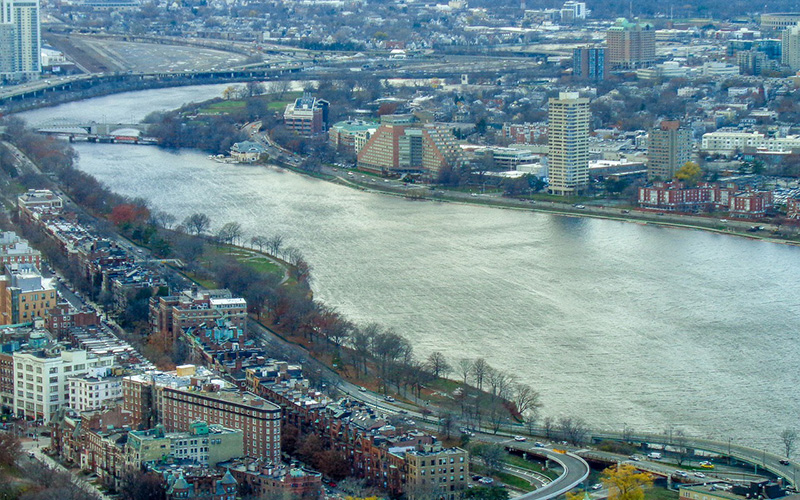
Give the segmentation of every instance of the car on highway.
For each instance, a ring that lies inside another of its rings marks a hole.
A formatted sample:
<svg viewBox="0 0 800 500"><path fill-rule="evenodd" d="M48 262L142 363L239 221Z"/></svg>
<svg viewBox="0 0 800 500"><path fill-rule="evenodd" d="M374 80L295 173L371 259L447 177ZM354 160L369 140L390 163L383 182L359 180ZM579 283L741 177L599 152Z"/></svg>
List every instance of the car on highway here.
<svg viewBox="0 0 800 500"><path fill-rule="evenodd" d="M387 396L383 399L388 402L395 402L395 398L394 398L391 396Z"/></svg>
<svg viewBox="0 0 800 500"><path fill-rule="evenodd" d="M358 390L361 392L367 392L367 389L365 387L361 386L359 386Z"/></svg>
<svg viewBox="0 0 800 500"><path fill-rule="evenodd" d="M786 459L783 459L779 460L779 463L783 465L788 466L790 465L790 461Z"/></svg>
<svg viewBox="0 0 800 500"><path fill-rule="evenodd" d="M714 466L711 462L707 461L702 461L704 462L700 462L699 466L702 468L707 469L713 469L714 467Z"/></svg>
<svg viewBox="0 0 800 500"><path fill-rule="evenodd" d="M631 461L639 461L641 460L639 456L635 455L628 456Z"/></svg>
<svg viewBox="0 0 800 500"><path fill-rule="evenodd" d="M700 472L694 472L693 475L694 477L701 478L705 478L706 476L704 473Z"/></svg>
<svg viewBox="0 0 800 500"><path fill-rule="evenodd" d="M689 477L688 473L685 471L681 470L677 470L673 473L677 476L686 478Z"/></svg>
<svg viewBox="0 0 800 500"><path fill-rule="evenodd" d="M534 445L535 447L542 448L546 446L543 443L539 442L535 442Z"/></svg>
<svg viewBox="0 0 800 500"><path fill-rule="evenodd" d="M524 442L527 440L524 436L516 435L515 437L514 435L514 440L518 442Z"/></svg>

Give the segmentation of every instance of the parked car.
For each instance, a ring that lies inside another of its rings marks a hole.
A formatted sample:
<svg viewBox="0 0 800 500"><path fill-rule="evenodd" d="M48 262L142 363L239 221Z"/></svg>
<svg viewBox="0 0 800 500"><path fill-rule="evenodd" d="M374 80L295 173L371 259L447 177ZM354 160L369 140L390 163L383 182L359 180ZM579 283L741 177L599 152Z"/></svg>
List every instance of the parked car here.
<svg viewBox="0 0 800 500"><path fill-rule="evenodd" d="M599 490L602 488L602 484L600 483L595 483L595 484L591 486L591 489L595 491Z"/></svg>
<svg viewBox="0 0 800 500"><path fill-rule="evenodd" d="M480 483L486 485L490 485L494 483L494 480L491 478L487 477L483 477L477 481Z"/></svg>

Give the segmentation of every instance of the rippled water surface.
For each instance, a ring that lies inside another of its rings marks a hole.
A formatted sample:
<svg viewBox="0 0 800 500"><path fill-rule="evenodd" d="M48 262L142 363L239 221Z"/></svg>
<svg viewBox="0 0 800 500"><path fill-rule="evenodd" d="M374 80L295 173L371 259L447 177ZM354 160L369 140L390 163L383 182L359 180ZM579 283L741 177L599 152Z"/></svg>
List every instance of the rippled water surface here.
<svg viewBox="0 0 800 500"><path fill-rule="evenodd" d="M80 167L121 193L151 199L153 206L182 217L199 210L208 214L216 227L238 220L248 235L279 233L304 252L313 267L315 294L359 322L377 321L409 336L421 356L439 349L451 359L484 356L493 366L510 371L542 391L546 415L580 415L595 425L619 430L626 424L638 430L660 431L670 424L694 434L779 450L779 430L797 424L800 341L797 337L800 290L800 248L694 231L460 205L410 201L357 191L270 168L218 164L195 152L172 153L146 146L80 144ZM170 89L112 96L26 114L31 123L74 113L100 121L110 108L122 118L209 97L220 89Z"/></svg>

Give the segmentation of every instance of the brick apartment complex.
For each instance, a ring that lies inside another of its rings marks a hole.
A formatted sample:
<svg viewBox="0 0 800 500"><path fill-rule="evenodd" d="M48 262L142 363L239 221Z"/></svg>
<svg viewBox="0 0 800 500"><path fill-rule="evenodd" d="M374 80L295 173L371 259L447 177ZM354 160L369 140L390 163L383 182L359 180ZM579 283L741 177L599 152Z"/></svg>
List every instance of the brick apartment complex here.
<svg viewBox="0 0 800 500"><path fill-rule="evenodd" d="M164 336L168 340L174 342L180 332L188 328L198 327L202 324L212 324L219 320L224 320L230 323L232 327L239 328L246 334L247 330L247 304L243 298L234 298L229 290L200 290L193 288L176 296L154 297L150 300L150 320L153 333Z"/></svg>
<svg viewBox="0 0 800 500"><path fill-rule="evenodd" d="M459 167L463 161L462 152L454 136L441 125L420 122L414 115L386 115L381 117L381 125L358 153L357 160L358 169L383 175L420 174L428 178L436 179L443 168L450 167Z"/></svg>
<svg viewBox="0 0 800 500"><path fill-rule="evenodd" d="M690 187L678 182L655 182L651 186L639 188L639 205L644 208L667 211L691 213L698 212L725 211L729 213L731 217L744 218L754 218L763 217L773 206L772 191L739 190L735 185L722 186L718 184L702 183L694 187Z"/></svg>
<svg viewBox="0 0 800 500"><path fill-rule="evenodd" d="M248 484L258 498L304 498L313 499L320 498L322 490L322 474L306 469L266 463L256 460L246 458L219 464L220 467L225 467L240 484Z"/></svg>
<svg viewBox="0 0 800 500"><path fill-rule="evenodd" d="M504 123L502 130L502 136L511 140L512 142L520 144L535 144L541 142L546 139L548 127L546 123L526 123L518 124Z"/></svg>
<svg viewBox="0 0 800 500"><path fill-rule="evenodd" d="M306 92L303 96L288 104L284 113L284 122L287 128L295 132L300 135L310 137L320 134L326 131L328 126L328 112L329 104L327 101L313 97Z"/></svg>
<svg viewBox="0 0 800 500"><path fill-rule="evenodd" d="M275 463L280 461L281 412L278 406L256 395L237 391L219 390L212 384L205 384L193 376L193 366L178 367L186 371L189 384L180 386L170 381L171 386L153 376L138 376L126 377L123 383L124 408L132 413L133 425L149 428L160 422L168 432L189 431L192 424L197 421L242 430L245 455Z"/></svg>
<svg viewBox="0 0 800 500"><path fill-rule="evenodd" d="M466 485L469 472L467 452L457 449L443 449L434 437L418 431L399 433L372 409L354 401L333 402L320 393L309 390L307 380L302 377L299 366L273 360L261 368L245 370L248 388L281 406L283 423L298 428L301 433L313 433L332 449L339 453L349 461L351 475L364 479L370 484L395 494L411 491L436 490L441 496L435 498L455 499ZM431 469L433 459L438 463L440 458L447 461Z"/></svg>

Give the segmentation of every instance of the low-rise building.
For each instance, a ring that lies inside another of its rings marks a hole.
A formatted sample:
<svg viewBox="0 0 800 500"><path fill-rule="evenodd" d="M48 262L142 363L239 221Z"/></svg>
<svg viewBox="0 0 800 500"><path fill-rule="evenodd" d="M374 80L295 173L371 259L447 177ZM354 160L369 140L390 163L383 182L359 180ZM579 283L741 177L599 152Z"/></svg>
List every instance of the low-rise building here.
<svg viewBox="0 0 800 500"><path fill-rule="evenodd" d="M125 449L125 462L128 467L138 469L146 462L164 460L170 458L177 460L188 460L204 465L215 466L220 462L243 456L243 431L231 429L216 425L210 425L200 421L191 424L187 432L166 432L165 427L159 424L152 429L140 431L133 431L129 433Z"/></svg>
<svg viewBox="0 0 800 500"><path fill-rule="evenodd" d="M238 161L253 162L258 161L266 153L266 149L261 144L251 141L237 142L231 147L230 154L232 158Z"/></svg>
<svg viewBox="0 0 800 500"><path fill-rule="evenodd" d="M95 410L118 405L122 400L122 376L112 376L110 369L104 368L82 376L71 376L66 379L69 385L68 403L69 407L79 412Z"/></svg>
<svg viewBox="0 0 800 500"><path fill-rule="evenodd" d="M724 185L708 183L702 183L696 186L689 186L679 182L655 182L648 186L639 188L639 205L644 208L657 210L692 213L700 212L721 211L728 212L731 217L746 218L754 218L763 217L773 206L771 192L748 189L742 190L732 184Z"/></svg>
<svg viewBox="0 0 800 500"><path fill-rule="evenodd" d="M410 499L435 497L446 500L455 500L460 497L469 481L469 453L461 448L443 448L439 442L432 445L396 452L405 458L406 468L406 491Z"/></svg>
<svg viewBox="0 0 800 500"><path fill-rule="evenodd" d="M247 484L256 496L260 498L285 498L291 500L306 498L319 498L322 493L322 475L318 472L303 468L289 466L282 464L265 463L261 461L252 459L241 459L218 464L218 466L227 469L240 484Z"/></svg>
<svg viewBox="0 0 800 500"><path fill-rule="evenodd" d="M45 219L61 213L63 206L63 200L58 196L49 190L39 190L31 189L24 194L18 197L18 208L21 218L32 220Z"/></svg>
<svg viewBox="0 0 800 500"><path fill-rule="evenodd" d="M0 324L6 325L32 322L36 319L43 319L47 311L57 304L55 284L55 280L51 278L44 278L33 264L8 264L5 273L0 279Z"/></svg>
<svg viewBox="0 0 800 500"><path fill-rule="evenodd" d="M188 328L193 328L205 324L212 324L220 319L230 322L233 327L241 329L246 335L247 329L247 304L244 298L233 297L229 290L201 290L194 288L186 291L177 296L153 297L150 301L150 321L154 332L165 337L169 342L174 342L180 332Z"/></svg>
<svg viewBox="0 0 800 500"><path fill-rule="evenodd" d="M706 133L702 137L701 149L706 153L729 155L737 151L742 152L747 148L751 148L756 151L789 152L800 150L800 135L789 135L782 137L772 137L760 132L750 132L735 130L720 130L715 132Z"/></svg>

